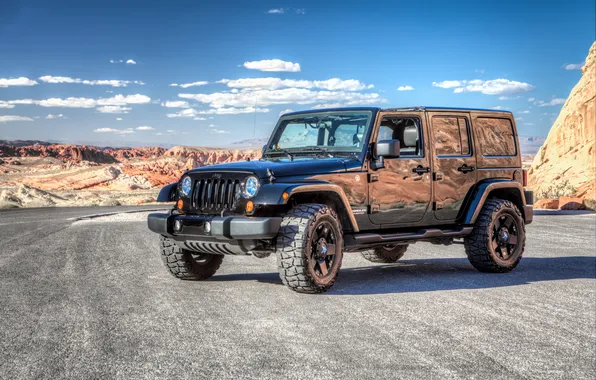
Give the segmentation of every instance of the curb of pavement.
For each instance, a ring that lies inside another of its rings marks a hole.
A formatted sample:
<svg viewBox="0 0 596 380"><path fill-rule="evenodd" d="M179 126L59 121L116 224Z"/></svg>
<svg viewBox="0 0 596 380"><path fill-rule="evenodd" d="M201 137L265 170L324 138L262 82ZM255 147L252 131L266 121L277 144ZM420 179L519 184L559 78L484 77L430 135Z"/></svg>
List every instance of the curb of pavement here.
<svg viewBox="0 0 596 380"><path fill-rule="evenodd" d="M69 218L68 220L76 221L87 220L96 218L101 217L111 216L121 214L140 213L145 212L162 211L169 210L169 208L153 208L149 209L131 210L122 211L118 211L102 213L93 214L77 217Z"/></svg>
<svg viewBox="0 0 596 380"><path fill-rule="evenodd" d="M595 211L585 210L559 210L539 209L535 209L534 211L534 215L579 215L594 214L596 213Z"/></svg>

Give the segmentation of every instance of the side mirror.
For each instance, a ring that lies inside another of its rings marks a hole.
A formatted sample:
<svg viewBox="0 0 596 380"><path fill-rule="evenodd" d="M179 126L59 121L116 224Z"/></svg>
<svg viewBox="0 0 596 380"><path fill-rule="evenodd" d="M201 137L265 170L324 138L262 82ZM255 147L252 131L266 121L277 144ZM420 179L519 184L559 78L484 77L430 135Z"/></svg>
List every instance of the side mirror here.
<svg viewBox="0 0 596 380"><path fill-rule="evenodd" d="M378 157L391 158L398 158L400 155L400 149L401 147L400 140L396 139L390 140L384 140L378 141L375 145L375 149L374 156L378 158Z"/></svg>

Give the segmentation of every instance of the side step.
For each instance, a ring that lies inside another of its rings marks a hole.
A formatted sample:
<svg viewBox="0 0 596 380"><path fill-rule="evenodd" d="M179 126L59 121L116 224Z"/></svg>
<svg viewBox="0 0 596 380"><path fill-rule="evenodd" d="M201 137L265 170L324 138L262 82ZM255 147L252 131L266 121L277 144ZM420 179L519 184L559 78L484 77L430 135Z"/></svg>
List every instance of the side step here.
<svg viewBox="0 0 596 380"><path fill-rule="evenodd" d="M384 235L373 233L369 233L355 234L350 236L346 236L346 241L347 245L355 245L359 246L374 245L381 245L412 240L428 240L446 238L462 237L471 233L474 227L458 227L460 228L446 230L436 229L427 229L411 232L388 234Z"/></svg>

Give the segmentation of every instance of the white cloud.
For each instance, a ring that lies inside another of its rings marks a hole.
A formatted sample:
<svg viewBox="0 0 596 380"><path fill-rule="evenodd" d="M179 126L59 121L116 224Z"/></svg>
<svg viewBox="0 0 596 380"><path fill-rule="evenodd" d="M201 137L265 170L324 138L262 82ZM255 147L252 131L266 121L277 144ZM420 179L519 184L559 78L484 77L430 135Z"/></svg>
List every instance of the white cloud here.
<svg viewBox="0 0 596 380"><path fill-rule="evenodd" d="M125 61L121 60L118 60L110 59L110 61L108 62L113 63L122 63Z"/></svg>
<svg viewBox="0 0 596 380"><path fill-rule="evenodd" d="M411 91L415 89L411 86L407 85L405 86L399 86L397 89L397 91Z"/></svg>
<svg viewBox="0 0 596 380"><path fill-rule="evenodd" d="M454 88L453 93L479 92L488 95L494 95L511 94L530 91L534 90L534 86L524 82L514 81L506 79L496 79L484 81L479 79L473 80L450 80L439 82L433 82L432 85L436 87L445 88Z"/></svg>
<svg viewBox="0 0 596 380"><path fill-rule="evenodd" d="M501 96L497 99L502 100L515 100L520 98L520 96L512 97L505 96Z"/></svg>
<svg viewBox="0 0 596 380"><path fill-rule="evenodd" d="M191 99L201 103L208 104L213 108L236 107L254 107L255 104L262 107L278 104L310 104L319 103L340 102L346 105L367 105L387 102L376 93L363 93L347 91L313 91L308 89L298 88L286 88L275 90L262 90L248 91L244 90L236 93L226 92L221 92L209 94L179 94L179 98Z"/></svg>
<svg viewBox="0 0 596 380"><path fill-rule="evenodd" d="M124 119L120 117L117 117L116 119L117 121L121 121Z"/></svg>
<svg viewBox="0 0 596 380"><path fill-rule="evenodd" d="M554 98L547 102L539 100L534 103L536 105L540 107L553 106L560 105L565 103L566 99L560 98Z"/></svg>
<svg viewBox="0 0 596 380"><path fill-rule="evenodd" d="M478 73L482 74L486 71L483 69L475 69L474 71Z"/></svg>
<svg viewBox="0 0 596 380"><path fill-rule="evenodd" d="M195 82L182 84L173 83L168 86L176 87L177 86L183 88L194 87L199 86L203 86L209 84L209 82L207 81L199 81Z"/></svg>
<svg viewBox="0 0 596 380"><path fill-rule="evenodd" d="M198 114L215 114L222 115L237 114L256 113L254 112L261 113L266 113L271 111L266 108L259 108L249 107L241 108L229 107L227 108L223 107L221 108L216 108L200 111L198 111Z"/></svg>
<svg viewBox="0 0 596 380"><path fill-rule="evenodd" d="M126 64L130 64L135 65L136 63L137 62L131 59L128 59L126 62Z"/></svg>
<svg viewBox="0 0 596 380"><path fill-rule="evenodd" d="M318 109L333 108L337 108L342 107L342 104L338 103L326 103L322 104L318 104L312 107L314 109Z"/></svg>
<svg viewBox="0 0 596 380"><path fill-rule="evenodd" d="M190 107L188 102L184 101L165 101L167 102L163 102L160 104L164 107L173 108L188 108Z"/></svg>
<svg viewBox="0 0 596 380"><path fill-rule="evenodd" d="M115 87L126 87L127 85L132 83L137 84L144 85L145 83L141 81L115 80L83 80L79 78L75 78L59 76L53 76L47 75L39 78L42 82L55 84L60 83L82 84L89 85L105 85Z"/></svg>
<svg viewBox="0 0 596 380"><path fill-rule="evenodd" d="M213 129L209 129L209 130L211 133L220 134L229 134L230 132L228 131L215 128L211 128Z"/></svg>
<svg viewBox="0 0 596 380"><path fill-rule="evenodd" d="M301 9L295 9L295 13L298 14L306 14L306 12L304 8L299 8Z"/></svg>
<svg viewBox="0 0 596 380"><path fill-rule="evenodd" d="M496 107L492 107L492 109L498 110L502 110L504 108L501 106L494 106Z"/></svg>
<svg viewBox="0 0 596 380"><path fill-rule="evenodd" d="M282 110L279 114L279 116L281 116L287 113L293 112L295 110L291 109L287 108L289 109L286 109Z"/></svg>
<svg viewBox="0 0 596 380"><path fill-rule="evenodd" d="M123 135L128 134L133 134L135 133L133 129L131 128L123 129L103 128L99 128L94 130L94 132L99 133L111 133Z"/></svg>
<svg viewBox="0 0 596 380"><path fill-rule="evenodd" d="M209 127L214 127L217 125L213 124L210 124Z"/></svg>
<svg viewBox="0 0 596 380"><path fill-rule="evenodd" d="M101 113L110 113L114 114L127 113L132 109L130 107L116 106L108 105L110 106L102 106L95 109Z"/></svg>
<svg viewBox="0 0 596 380"><path fill-rule="evenodd" d="M165 115L169 118L173 118L182 117L182 118L187 117L195 117L198 113L195 109L189 108L188 108L175 113Z"/></svg>
<svg viewBox="0 0 596 380"><path fill-rule="evenodd" d="M583 63L571 64L567 64L563 65L563 68L566 70L580 70L585 64L585 62L581 62Z"/></svg>
<svg viewBox="0 0 596 380"><path fill-rule="evenodd" d="M108 98L101 98L97 99L87 98L80 98L70 97L65 99L59 98L51 98L43 100L24 99L7 101L8 104L32 104L47 107L57 107L80 108L94 108L98 106L114 106L118 105L123 106L130 104L145 104L151 101L149 97L139 94L133 95L118 95Z"/></svg>
<svg viewBox="0 0 596 380"><path fill-rule="evenodd" d="M533 126L534 124L533 123L529 123L525 122L521 124L528 126Z"/></svg>
<svg viewBox="0 0 596 380"><path fill-rule="evenodd" d="M282 88L306 88L310 89L315 88L330 90L356 91L373 88L373 85L367 85L357 80L352 79L344 80L338 78L334 78L318 81L284 79L270 77L266 78L243 78L234 80L222 79L216 83L225 83L228 87L244 89L268 89L272 90Z"/></svg>
<svg viewBox="0 0 596 380"><path fill-rule="evenodd" d="M3 123L15 121L33 121L33 119L29 117L19 116L10 115L6 115L4 116L0 116L0 123Z"/></svg>
<svg viewBox="0 0 596 380"><path fill-rule="evenodd" d="M0 108L13 108L16 106L13 104L11 104L5 101L0 100Z"/></svg>
<svg viewBox="0 0 596 380"><path fill-rule="evenodd" d="M64 119L65 117L64 118L63 114L48 114L46 117L46 119Z"/></svg>
<svg viewBox="0 0 596 380"><path fill-rule="evenodd" d="M21 77L17 78L0 78L0 87L19 86L31 86L36 85L39 83L34 80L29 79L25 77Z"/></svg>
<svg viewBox="0 0 596 380"><path fill-rule="evenodd" d="M528 110L524 110L517 113L521 114L528 114L531 112Z"/></svg>
<svg viewBox="0 0 596 380"><path fill-rule="evenodd" d="M166 131L169 133L175 133L176 131L172 129Z"/></svg>
<svg viewBox="0 0 596 380"><path fill-rule="evenodd" d="M203 117L194 117L193 121L194 120L201 121L207 120L207 118Z"/></svg>
<svg viewBox="0 0 596 380"><path fill-rule="evenodd" d="M285 12L286 11L282 8L277 8L279 9L271 9L266 13L271 14L284 14Z"/></svg>
<svg viewBox="0 0 596 380"><path fill-rule="evenodd" d="M301 70L300 64L281 60L279 59L273 59L269 60L251 61L244 62L243 66L248 69L263 71L268 72L300 72Z"/></svg>
<svg viewBox="0 0 596 380"><path fill-rule="evenodd" d="M139 126L135 128L136 130L141 131L152 131L156 129L150 126Z"/></svg>
<svg viewBox="0 0 596 380"><path fill-rule="evenodd" d="M528 101L531 102L535 101L535 98L534 97L530 97L529 99L528 97Z"/></svg>

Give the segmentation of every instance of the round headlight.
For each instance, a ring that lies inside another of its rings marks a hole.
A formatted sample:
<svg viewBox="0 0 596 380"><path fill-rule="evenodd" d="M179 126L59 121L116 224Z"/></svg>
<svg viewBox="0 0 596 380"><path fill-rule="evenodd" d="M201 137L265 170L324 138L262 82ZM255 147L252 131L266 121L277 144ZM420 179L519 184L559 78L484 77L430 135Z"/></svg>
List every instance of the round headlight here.
<svg viewBox="0 0 596 380"><path fill-rule="evenodd" d="M190 177L186 177L182 180L181 187L181 194L187 197L190 195L192 188L192 181Z"/></svg>
<svg viewBox="0 0 596 380"><path fill-rule="evenodd" d="M243 192L245 197L247 198L251 198L255 196L257 194L259 186L259 182L256 176L251 176L246 179Z"/></svg>

